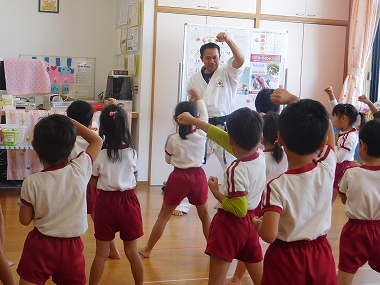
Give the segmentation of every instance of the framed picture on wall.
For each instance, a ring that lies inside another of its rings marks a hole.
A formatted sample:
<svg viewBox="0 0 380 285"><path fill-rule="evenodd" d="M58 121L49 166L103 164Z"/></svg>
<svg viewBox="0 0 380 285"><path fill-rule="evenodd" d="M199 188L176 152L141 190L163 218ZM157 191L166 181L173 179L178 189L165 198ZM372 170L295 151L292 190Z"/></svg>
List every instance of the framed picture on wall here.
<svg viewBox="0 0 380 285"><path fill-rule="evenodd" d="M58 13L59 13L59 0L39 0L39 7L38 11L41 12Z"/></svg>

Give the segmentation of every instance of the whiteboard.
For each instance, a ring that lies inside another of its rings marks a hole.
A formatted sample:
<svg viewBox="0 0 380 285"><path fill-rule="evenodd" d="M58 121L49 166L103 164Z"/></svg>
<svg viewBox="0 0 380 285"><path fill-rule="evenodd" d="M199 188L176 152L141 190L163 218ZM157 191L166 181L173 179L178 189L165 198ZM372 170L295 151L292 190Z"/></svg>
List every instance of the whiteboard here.
<svg viewBox="0 0 380 285"><path fill-rule="evenodd" d="M220 43L216 42L216 35L220 32L226 32L229 36L241 50L245 58L243 75L240 80L236 93L235 109L243 107L248 107L255 110L254 103L257 93L262 89L256 79L259 75L264 78L270 88L274 89L285 86L285 67L288 35L287 31L262 29L250 29L207 25L191 24L186 23L184 26L184 38L183 55L179 95L179 101L183 101L187 100L186 87L191 76L202 68L203 64L200 58L200 48L204 43L212 42L217 43L220 47L220 66L224 66L232 55L232 53L229 47L226 43Z"/></svg>
<svg viewBox="0 0 380 285"><path fill-rule="evenodd" d="M96 58L78 57L51 56L47 55L30 55L20 54L19 58L40 59L45 60L48 64L48 72L52 86L52 93L64 94L82 100L93 100L95 97L95 68Z"/></svg>

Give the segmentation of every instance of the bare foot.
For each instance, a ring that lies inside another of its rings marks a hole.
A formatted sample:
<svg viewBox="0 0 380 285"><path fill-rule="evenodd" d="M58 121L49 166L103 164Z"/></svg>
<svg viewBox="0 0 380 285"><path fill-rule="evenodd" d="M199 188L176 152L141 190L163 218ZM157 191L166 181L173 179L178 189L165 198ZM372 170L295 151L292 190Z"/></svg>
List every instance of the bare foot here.
<svg viewBox="0 0 380 285"><path fill-rule="evenodd" d="M117 248L116 243L114 238L110 243L110 249L108 257L114 259L120 259L121 257Z"/></svg>
<svg viewBox="0 0 380 285"><path fill-rule="evenodd" d="M184 216L182 215L186 214L188 213L177 210L174 210L172 214L172 215L179 216Z"/></svg>
<svg viewBox="0 0 380 285"><path fill-rule="evenodd" d="M235 277L233 277L231 278L226 280L226 285L241 285L241 280Z"/></svg>
<svg viewBox="0 0 380 285"><path fill-rule="evenodd" d="M150 258L150 253L152 252L147 251L144 249L138 251L140 255L144 258Z"/></svg>
<svg viewBox="0 0 380 285"><path fill-rule="evenodd" d="M108 257L114 259L120 259L121 257L118 251L110 250Z"/></svg>
<svg viewBox="0 0 380 285"><path fill-rule="evenodd" d="M14 262L10 261L7 260L7 262L9 266L10 267L14 265Z"/></svg>

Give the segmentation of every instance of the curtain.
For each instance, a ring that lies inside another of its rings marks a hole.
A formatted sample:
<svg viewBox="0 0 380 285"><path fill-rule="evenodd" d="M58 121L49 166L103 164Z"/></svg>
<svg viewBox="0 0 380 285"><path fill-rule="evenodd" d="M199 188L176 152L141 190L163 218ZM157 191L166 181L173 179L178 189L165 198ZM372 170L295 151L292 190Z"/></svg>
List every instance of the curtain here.
<svg viewBox="0 0 380 285"><path fill-rule="evenodd" d="M370 95L369 99L373 102L375 102L379 100L378 96L379 88L380 66L380 25L379 23L377 30L372 50L372 55L371 74L370 91Z"/></svg>
<svg viewBox="0 0 380 285"><path fill-rule="evenodd" d="M340 96L338 99L339 103L349 103L354 105L357 109L361 110L362 103L357 100L358 96L363 94L365 83L364 68L368 60L369 55L372 48L372 44L375 36L376 29L378 25L380 12L379 7L379 0L353 0L352 3L350 23L349 34L348 63L348 74L344 82Z"/></svg>

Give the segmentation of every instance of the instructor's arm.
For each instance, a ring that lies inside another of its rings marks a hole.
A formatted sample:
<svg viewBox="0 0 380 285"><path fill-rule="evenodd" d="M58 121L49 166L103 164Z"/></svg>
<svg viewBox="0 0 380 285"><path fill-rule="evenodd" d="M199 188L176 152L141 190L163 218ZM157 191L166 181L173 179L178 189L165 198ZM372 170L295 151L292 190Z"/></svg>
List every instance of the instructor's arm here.
<svg viewBox="0 0 380 285"><path fill-rule="evenodd" d="M216 37L217 41L220 42L226 42L230 48L233 54L234 59L232 63L232 66L237 69L241 67L244 63L244 56L242 53L240 49L227 34L228 33L220 32Z"/></svg>

